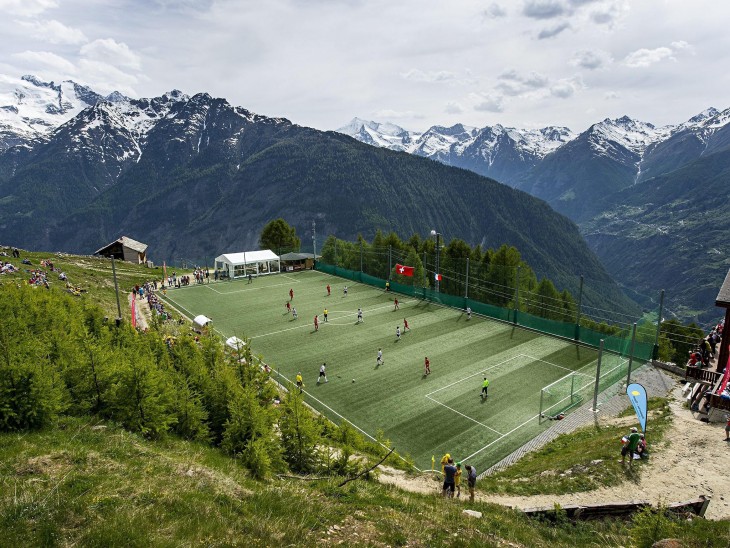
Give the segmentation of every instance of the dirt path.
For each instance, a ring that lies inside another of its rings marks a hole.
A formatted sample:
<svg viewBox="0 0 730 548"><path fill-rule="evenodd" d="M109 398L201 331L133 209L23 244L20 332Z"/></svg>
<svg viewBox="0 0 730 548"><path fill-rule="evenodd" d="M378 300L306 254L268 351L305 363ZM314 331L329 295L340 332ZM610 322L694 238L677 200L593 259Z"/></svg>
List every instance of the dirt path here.
<svg viewBox="0 0 730 548"><path fill-rule="evenodd" d="M590 492L560 495L515 496L491 495L477 491L478 500L524 509L543 506L593 504L632 500L649 500L654 504L679 502L693 499L702 494L712 496L705 518L711 519L730 519L730 443L724 441L724 423L707 424L699 421L681 404L681 394L678 389L672 393L673 399L671 406L674 419L661 444L653 447L650 461L643 464L640 478L636 484L627 482L620 486L599 489ZM380 480L384 483L396 485L404 490L423 493L438 493L441 486L428 477L407 477L403 472L387 467L381 467ZM609 422L620 423L626 419L610 419ZM620 458L618 450L616 457Z"/></svg>

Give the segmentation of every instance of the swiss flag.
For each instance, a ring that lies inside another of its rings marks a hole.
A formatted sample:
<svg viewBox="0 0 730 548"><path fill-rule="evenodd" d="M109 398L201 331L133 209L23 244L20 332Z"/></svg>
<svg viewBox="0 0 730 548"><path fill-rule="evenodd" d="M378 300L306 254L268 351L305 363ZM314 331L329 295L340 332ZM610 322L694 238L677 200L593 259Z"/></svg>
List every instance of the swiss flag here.
<svg viewBox="0 0 730 548"><path fill-rule="evenodd" d="M435 273L434 277L436 281L441 281L442 279L442 275L438 273Z"/></svg>
<svg viewBox="0 0 730 548"><path fill-rule="evenodd" d="M396 272L401 275L406 276L412 277L414 274L414 267L402 265L400 264L396 264Z"/></svg>

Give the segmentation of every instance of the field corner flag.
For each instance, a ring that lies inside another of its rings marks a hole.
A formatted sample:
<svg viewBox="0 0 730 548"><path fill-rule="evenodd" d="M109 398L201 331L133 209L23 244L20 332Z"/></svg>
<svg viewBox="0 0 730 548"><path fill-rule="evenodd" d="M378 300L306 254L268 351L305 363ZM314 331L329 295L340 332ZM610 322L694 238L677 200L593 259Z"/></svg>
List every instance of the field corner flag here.
<svg viewBox="0 0 730 548"><path fill-rule="evenodd" d="M432 455L432 460L431 458L432 466L432 473L435 469L435 455Z"/></svg>
<svg viewBox="0 0 730 548"><path fill-rule="evenodd" d="M647 405L647 396L645 388L641 384L633 383L627 387L627 394L633 406L640 423L643 432L646 433Z"/></svg>

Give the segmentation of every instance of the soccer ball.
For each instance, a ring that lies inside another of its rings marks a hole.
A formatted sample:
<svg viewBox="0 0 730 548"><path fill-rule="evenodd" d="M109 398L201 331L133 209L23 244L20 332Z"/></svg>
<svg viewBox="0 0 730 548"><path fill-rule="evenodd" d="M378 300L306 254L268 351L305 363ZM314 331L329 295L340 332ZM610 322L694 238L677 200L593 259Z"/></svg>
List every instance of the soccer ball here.
<svg viewBox="0 0 730 548"><path fill-rule="evenodd" d="M352 383L355 383L355 379L352 379Z"/></svg>

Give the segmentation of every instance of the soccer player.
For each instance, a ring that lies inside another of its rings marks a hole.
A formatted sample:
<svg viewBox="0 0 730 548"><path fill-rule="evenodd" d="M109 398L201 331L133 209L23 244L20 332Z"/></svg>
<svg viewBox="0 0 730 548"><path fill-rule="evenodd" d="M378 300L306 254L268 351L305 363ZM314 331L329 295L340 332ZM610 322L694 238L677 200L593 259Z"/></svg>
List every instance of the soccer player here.
<svg viewBox="0 0 730 548"><path fill-rule="evenodd" d="M314 325L315 331L318 331L319 322L318 317L316 314L314 317Z"/></svg>
<svg viewBox="0 0 730 548"><path fill-rule="evenodd" d="M298 315L295 307L292 307L292 311L293 319L295 319L295 321L298 317Z"/></svg>
<svg viewBox="0 0 730 548"><path fill-rule="evenodd" d="M331 289L330 284L327 284L326 288L327 292L327 296L330 296L331 292Z"/></svg>
<svg viewBox="0 0 730 548"><path fill-rule="evenodd" d="M363 321L363 313L361 308L359 306L357 314L357 323L362 323Z"/></svg>
<svg viewBox="0 0 730 548"><path fill-rule="evenodd" d="M321 379L324 378L324 382L327 383L328 381L326 374L326 363L323 363L320 367L318 381L317 379L317 384L319 384Z"/></svg>
<svg viewBox="0 0 730 548"><path fill-rule="evenodd" d="M394 310L398 310L399 308L399 302L397 298L395 298L394 301Z"/></svg>
<svg viewBox="0 0 730 548"><path fill-rule="evenodd" d="M293 293L293 288L290 288L289 294L290 296L290 300L293 300L294 292Z"/></svg>
<svg viewBox="0 0 730 548"><path fill-rule="evenodd" d="M469 320L471 319L471 315L472 311L470 307L468 306L467 305L466 311L467 315L467 319Z"/></svg>
<svg viewBox="0 0 730 548"><path fill-rule="evenodd" d="M401 335L400 326L397 326L396 329L396 340L399 341Z"/></svg>
<svg viewBox="0 0 730 548"><path fill-rule="evenodd" d="M286 314L290 313L291 309L291 306L289 301L287 301L285 302Z"/></svg>
<svg viewBox="0 0 730 548"><path fill-rule="evenodd" d="M404 334L406 330L410 330L409 325L406 318L404 318L404 325L403 332Z"/></svg>
<svg viewBox="0 0 730 548"><path fill-rule="evenodd" d="M301 373L302 372L298 372L295 379L297 387L299 388L299 392L302 393L303 389L303 379Z"/></svg>
<svg viewBox="0 0 730 548"><path fill-rule="evenodd" d="M390 281L386 281L385 286L385 291L388 292L390 291Z"/></svg>
<svg viewBox="0 0 730 548"><path fill-rule="evenodd" d="M484 398L485 400L488 396L488 392L489 380L485 376L482 385L482 389L480 395L480 397Z"/></svg>
<svg viewBox="0 0 730 548"><path fill-rule="evenodd" d="M344 296L346 297L348 293L348 288L346 284L343 289Z"/></svg>
<svg viewBox="0 0 730 548"><path fill-rule="evenodd" d="M430 364L428 357L425 357L424 365L425 369L425 375L429 375L431 373Z"/></svg>
<svg viewBox="0 0 730 548"><path fill-rule="evenodd" d="M383 357L382 348L379 348L377 355L377 361L376 365L378 366L383 365Z"/></svg>
<svg viewBox="0 0 730 548"><path fill-rule="evenodd" d="M323 311L323 318L324 322L328 322L328 310L326 307Z"/></svg>

